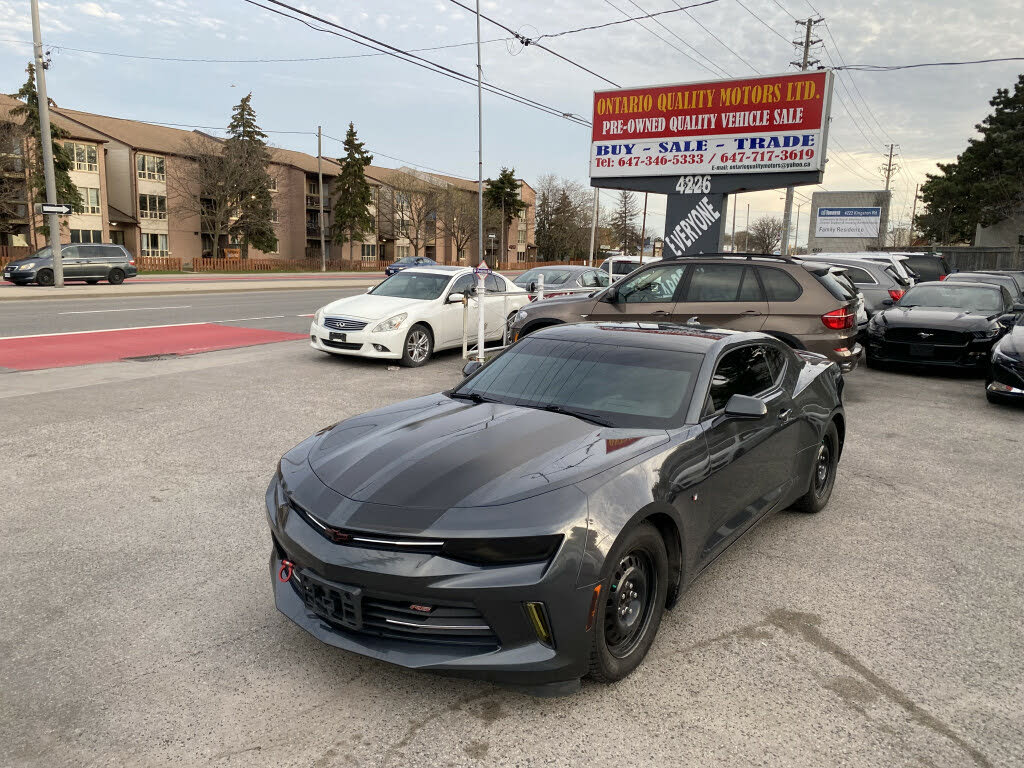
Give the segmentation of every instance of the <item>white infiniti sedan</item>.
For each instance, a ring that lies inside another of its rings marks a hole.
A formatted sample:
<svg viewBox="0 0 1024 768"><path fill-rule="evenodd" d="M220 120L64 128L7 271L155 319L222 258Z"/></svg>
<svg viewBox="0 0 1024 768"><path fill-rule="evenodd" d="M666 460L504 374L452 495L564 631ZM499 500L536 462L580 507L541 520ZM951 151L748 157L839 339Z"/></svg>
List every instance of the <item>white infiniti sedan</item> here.
<svg viewBox="0 0 1024 768"><path fill-rule="evenodd" d="M320 351L336 354L395 360L408 367L419 366L427 362L435 351L462 346L464 320L463 295L475 295L477 278L471 267L432 266L406 269L388 278L364 294L339 299L317 310L310 328L311 346ZM527 292L499 274L491 273L485 276L485 292L483 300L486 340L501 339L505 325L529 300ZM468 320L471 340L476 339L479 301L469 302ZM511 292L514 296L490 295Z"/></svg>

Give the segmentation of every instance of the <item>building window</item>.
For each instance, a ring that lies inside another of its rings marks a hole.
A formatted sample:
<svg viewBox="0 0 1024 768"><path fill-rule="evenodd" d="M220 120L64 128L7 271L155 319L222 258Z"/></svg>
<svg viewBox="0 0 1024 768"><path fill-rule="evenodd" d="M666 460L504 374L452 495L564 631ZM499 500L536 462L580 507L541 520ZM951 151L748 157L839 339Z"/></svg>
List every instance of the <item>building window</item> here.
<svg viewBox="0 0 1024 768"><path fill-rule="evenodd" d="M525 228L518 229L518 244L526 244L526 232Z"/></svg>
<svg viewBox="0 0 1024 768"><path fill-rule="evenodd" d="M80 188L82 200L82 205L76 208L75 212L81 214L101 214L99 188Z"/></svg>
<svg viewBox="0 0 1024 768"><path fill-rule="evenodd" d="M152 233L141 233L141 252L143 256L166 257L168 254L168 237L166 234Z"/></svg>
<svg viewBox="0 0 1024 768"><path fill-rule="evenodd" d="M271 223L275 224L279 223L279 213L277 208L271 208Z"/></svg>
<svg viewBox="0 0 1024 768"><path fill-rule="evenodd" d="M97 230L70 229L70 235L71 243L98 243L102 242L102 230Z"/></svg>
<svg viewBox="0 0 1024 768"><path fill-rule="evenodd" d="M361 253L363 261L371 261L376 260L376 244L367 244L363 243L361 247Z"/></svg>
<svg viewBox="0 0 1024 768"><path fill-rule="evenodd" d="M278 189L278 181L276 177L270 176L268 186L268 190L275 193Z"/></svg>
<svg viewBox="0 0 1024 768"><path fill-rule="evenodd" d="M97 149L95 146L76 143L69 143L64 145L73 159L74 163L74 169L80 171L89 171L94 172L98 170L98 164Z"/></svg>
<svg viewBox="0 0 1024 768"><path fill-rule="evenodd" d="M163 220L167 218L166 201L166 197L161 195L139 195L139 218L158 219Z"/></svg>
<svg viewBox="0 0 1024 768"><path fill-rule="evenodd" d="M311 196L319 196L319 187L316 181L311 180L307 180L307 194Z"/></svg>
<svg viewBox="0 0 1024 768"><path fill-rule="evenodd" d="M396 255L396 259L405 258L409 256L410 246L407 245L403 246L395 246Z"/></svg>
<svg viewBox="0 0 1024 768"><path fill-rule="evenodd" d="M137 154L137 177L141 179L145 179L161 181L165 181L165 162L164 158L151 155Z"/></svg>
<svg viewBox="0 0 1024 768"><path fill-rule="evenodd" d="M465 261L466 257L466 249L463 248L458 250L457 255L458 259L461 261Z"/></svg>

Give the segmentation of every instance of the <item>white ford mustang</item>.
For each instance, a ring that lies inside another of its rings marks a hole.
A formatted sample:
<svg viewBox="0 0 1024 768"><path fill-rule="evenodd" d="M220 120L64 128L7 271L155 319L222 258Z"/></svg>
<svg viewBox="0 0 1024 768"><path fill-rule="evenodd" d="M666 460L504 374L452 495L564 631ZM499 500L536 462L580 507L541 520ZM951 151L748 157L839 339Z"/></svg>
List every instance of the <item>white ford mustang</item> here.
<svg viewBox="0 0 1024 768"><path fill-rule="evenodd" d="M462 295L475 295L477 277L471 268L436 266L406 269L386 279L365 294L339 299L317 310L310 328L311 347L328 353L398 360L405 366L415 367L423 364L438 350L460 346L463 338L464 309ZM482 302L470 301L468 320L471 340L476 340L479 303L483 304L486 340L501 339L504 327L529 300L526 292L499 274L491 273L485 277L485 292ZM505 292L517 294L512 296L496 295Z"/></svg>

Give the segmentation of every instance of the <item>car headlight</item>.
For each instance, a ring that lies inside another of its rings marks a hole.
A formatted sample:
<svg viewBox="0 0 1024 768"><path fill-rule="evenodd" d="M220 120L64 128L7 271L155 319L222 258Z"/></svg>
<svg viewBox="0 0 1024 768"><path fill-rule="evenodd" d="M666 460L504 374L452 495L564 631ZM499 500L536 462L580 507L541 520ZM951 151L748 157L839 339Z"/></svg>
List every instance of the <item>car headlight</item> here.
<svg viewBox="0 0 1024 768"><path fill-rule="evenodd" d="M447 539L441 549L441 555L450 559L482 565L505 565L549 560L562 542L563 535L557 534L525 537L476 539Z"/></svg>
<svg viewBox="0 0 1024 768"><path fill-rule="evenodd" d="M519 321L525 320L529 314L524 310L520 310L516 316L516 320Z"/></svg>
<svg viewBox="0 0 1024 768"><path fill-rule="evenodd" d="M990 328L985 330L974 331L973 334L976 339L988 339L996 337L1000 334L1000 328Z"/></svg>
<svg viewBox="0 0 1024 768"><path fill-rule="evenodd" d="M20 270L29 270L35 267L37 263L33 262L29 262L31 263L24 264L17 268Z"/></svg>
<svg viewBox="0 0 1024 768"><path fill-rule="evenodd" d="M323 326L324 312L324 308L319 308L314 315L314 321L315 325L319 326Z"/></svg>
<svg viewBox="0 0 1024 768"><path fill-rule="evenodd" d="M374 327L372 332L388 332L396 330L401 327L402 323L407 319L407 313L401 313L379 323Z"/></svg>

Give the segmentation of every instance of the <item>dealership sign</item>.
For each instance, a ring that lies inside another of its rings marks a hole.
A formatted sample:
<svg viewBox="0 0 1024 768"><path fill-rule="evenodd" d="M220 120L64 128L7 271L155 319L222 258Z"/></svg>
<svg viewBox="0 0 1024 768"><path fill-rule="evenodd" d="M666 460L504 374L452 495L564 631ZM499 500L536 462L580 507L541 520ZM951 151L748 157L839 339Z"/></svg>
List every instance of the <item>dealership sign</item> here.
<svg viewBox="0 0 1024 768"><path fill-rule="evenodd" d="M691 174L752 174L823 170L832 78L831 72L821 71L676 85L594 92L590 177L635 177Z"/></svg>
<svg viewBox="0 0 1024 768"><path fill-rule="evenodd" d="M881 214L881 207L818 207L816 215L815 237L878 238Z"/></svg>

